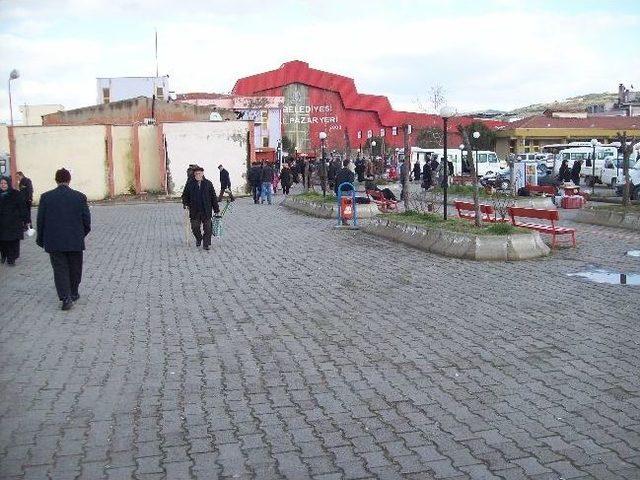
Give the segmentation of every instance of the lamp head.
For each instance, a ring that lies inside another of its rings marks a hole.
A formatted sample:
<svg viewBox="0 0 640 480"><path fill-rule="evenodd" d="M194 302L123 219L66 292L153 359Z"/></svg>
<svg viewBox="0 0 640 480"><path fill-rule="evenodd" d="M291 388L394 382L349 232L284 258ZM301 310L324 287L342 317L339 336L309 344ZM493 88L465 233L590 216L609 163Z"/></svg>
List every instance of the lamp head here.
<svg viewBox="0 0 640 480"><path fill-rule="evenodd" d="M319 135L320 140L324 140L328 137L327 136L326 132L320 132Z"/></svg>
<svg viewBox="0 0 640 480"><path fill-rule="evenodd" d="M464 144L460 144L459 148L460 150L464 150L465 149L465 145Z"/></svg>
<svg viewBox="0 0 640 480"><path fill-rule="evenodd" d="M590 143L591 143L592 147L593 147L597 146L599 142L598 141L597 139L592 139Z"/></svg>
<svg viewBox="0 0 640 480"><path fill-rule="evenodd" d="M371 146L375 147L376 146L376 142L374 141L372 141L371 144Z"/></svg>
<svg viewBox="0 0 640 480"><path fill-rule="evenodd" d="M480 138L481 135L480 132L476 131L473 132L473 137L476 139Z"/></svg>
<svg viewBox="0 0 640 480"><path fill-rule="evenodd" d="M18 78L19 78L20 74L18 70L17 69L13 69L10 73L9 78L10 80L14 80Z"/></svg>
<svg viewBox="0 0 640 480"><path fill-rule="evenodd" d="M456 110L452 107L445 105L440 110L440 116L444 118L449 118L455 115L456 114Z"/></svg>

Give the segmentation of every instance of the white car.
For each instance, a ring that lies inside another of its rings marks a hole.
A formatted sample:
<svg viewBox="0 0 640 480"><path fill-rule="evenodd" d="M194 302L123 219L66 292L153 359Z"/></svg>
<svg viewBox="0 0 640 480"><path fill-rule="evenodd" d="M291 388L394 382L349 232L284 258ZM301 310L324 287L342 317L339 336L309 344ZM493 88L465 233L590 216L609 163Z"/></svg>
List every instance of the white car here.
<svg viewBox="0 0 640 480"><path fill-rule="evenodd" d="M606 157L601 176L601 180L604 185L608 185L614 188L619 184L624 182L623 163L623 159L619 158L615 162L613 157ZM630 170L640 170L640 160L635 163L636 164L631 163ZM634 172L630 172L630 174Z"/></svg>

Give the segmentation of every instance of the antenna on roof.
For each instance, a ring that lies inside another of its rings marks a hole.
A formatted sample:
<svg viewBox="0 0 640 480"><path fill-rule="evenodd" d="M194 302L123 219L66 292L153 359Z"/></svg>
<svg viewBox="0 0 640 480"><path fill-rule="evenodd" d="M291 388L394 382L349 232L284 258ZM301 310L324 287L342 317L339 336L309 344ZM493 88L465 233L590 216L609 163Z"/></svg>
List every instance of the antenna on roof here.
<svg viewBox="0 0 640 480"><path fill-rule="evenodd" d="M156 72L156 79L158 76L158 36L157 29L155 29L155 52Z"/></svg>

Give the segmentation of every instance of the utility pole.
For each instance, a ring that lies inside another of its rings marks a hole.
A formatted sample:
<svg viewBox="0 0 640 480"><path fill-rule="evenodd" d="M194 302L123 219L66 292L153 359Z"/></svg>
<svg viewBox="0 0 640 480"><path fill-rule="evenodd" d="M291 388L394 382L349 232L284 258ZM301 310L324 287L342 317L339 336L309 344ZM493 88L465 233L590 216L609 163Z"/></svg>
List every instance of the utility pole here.
<svg viewBox="0 0 640 480"><path fill-rule="evenodd" d="M406 123L403 127L404 153L402 181L402 199L404 202L405 210L409 210L409 194L408 190L409 184L409 173L411 165L411 156L409 144L409 135L411 126Z"/></svg>

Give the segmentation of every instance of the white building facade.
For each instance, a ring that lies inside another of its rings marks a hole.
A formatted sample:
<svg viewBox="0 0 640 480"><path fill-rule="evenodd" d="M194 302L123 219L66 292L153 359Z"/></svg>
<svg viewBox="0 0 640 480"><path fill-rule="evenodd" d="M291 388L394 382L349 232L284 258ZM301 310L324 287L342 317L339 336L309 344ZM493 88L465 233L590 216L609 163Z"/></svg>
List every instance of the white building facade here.
<svg viewBox="0 0 640 480"><path fill-rule="evenodd" d="M97 78L97 104L103 104L143 96L151 98L155 95L156 99L163 101L169 101L169 75L157 77L127 77Z"/></svg>

